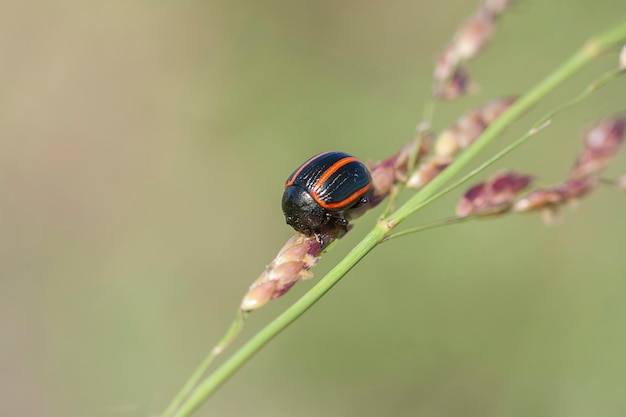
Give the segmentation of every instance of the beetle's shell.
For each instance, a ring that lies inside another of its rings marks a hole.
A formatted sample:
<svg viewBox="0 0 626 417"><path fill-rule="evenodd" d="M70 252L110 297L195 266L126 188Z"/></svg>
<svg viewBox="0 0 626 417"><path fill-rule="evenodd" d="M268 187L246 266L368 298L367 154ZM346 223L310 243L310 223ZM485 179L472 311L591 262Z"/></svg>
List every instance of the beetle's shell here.
<svg viewBox="0 0 626 417"><path fill-rule="evenodd" d="M371 188L371 178L368 170L358 159L342 152L331 151L316 155L308 160L292 173L286 182L285 188L294 185L299 186L306 190L321 207L333 211L339 211L350 207Z"/></svg>

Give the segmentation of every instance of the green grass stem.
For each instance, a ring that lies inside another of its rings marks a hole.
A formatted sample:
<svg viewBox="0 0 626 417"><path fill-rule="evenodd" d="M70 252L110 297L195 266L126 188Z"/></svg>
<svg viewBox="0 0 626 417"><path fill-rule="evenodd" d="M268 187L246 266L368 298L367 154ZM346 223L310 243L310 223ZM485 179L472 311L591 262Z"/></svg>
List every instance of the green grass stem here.
<svg viewBox="0 0 626 417"><path fill-rule="evenodd" d="M182 401L182 397L168 410L173 417L187 417L195 410L231 376L258 351L309 309L349 272L355 265L382 241L396 227L407 218L427 205L473 177L506 154L523 143L536 132L532 130L527 134L482 164L451 186L444 189L445 185L458 175L491 143L509 126L525 112L596 57L626 41L626 20L619 25L592 39L551 74L519 99L508 111L491 124L474 144L457 158L451 165L394 212L384 218L324 277L317 284L285 311L256 334L246 343L229 357L213 373L208 376ZM197 382L198 374L196 371L193 383Z"/></svg>

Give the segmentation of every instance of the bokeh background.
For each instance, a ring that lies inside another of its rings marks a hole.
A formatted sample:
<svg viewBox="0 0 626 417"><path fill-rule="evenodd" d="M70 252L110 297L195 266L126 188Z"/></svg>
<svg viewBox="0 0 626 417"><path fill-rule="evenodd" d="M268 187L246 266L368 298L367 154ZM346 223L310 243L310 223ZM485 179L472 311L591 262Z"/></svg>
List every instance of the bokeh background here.
<svg viewBox="0 0 626 417"><path fill-rule="evenodd" d="M284 223L279 203L284 179L299 163L316 152L335 148L374 161L389 155L411 137L430 93L433 58L476 4L462 0L377 2L373 1L121 1L40 1L3 3L0 19L0 361L0 415L114 417L158 415L231 321L243 292L292 232ZM626 196L605 187L574 210L565 210L563 224L546 228L536 214L470 223L415 235L383 245L368 256L329 295L255 357L197 412L197 416L569 416L620 416L626 414ZM500 22L496 39L470 68L481 89L477 95L437 107L433 127L443 129L464 112L497 96L524 92L565 59L589 36L615 24L626 14L625 1L521 1ZM514 168L537 175L542 185L563 179L578 149L582 129L602 117L625 111L626 82L621 79L556 119L554 125L491 170ZM588 81L617 63L611 55L585 69L504 134L491 151L522 134L541 114L579 92ZM311 280L252 316L240 339L245 340L314 284ZM319 278L372 226L377 213L371 213L315 268ZM452 214L458 192L409 220L407 225L418 225ZM626 172L626 158L620 158L607 176Z"/></svg>

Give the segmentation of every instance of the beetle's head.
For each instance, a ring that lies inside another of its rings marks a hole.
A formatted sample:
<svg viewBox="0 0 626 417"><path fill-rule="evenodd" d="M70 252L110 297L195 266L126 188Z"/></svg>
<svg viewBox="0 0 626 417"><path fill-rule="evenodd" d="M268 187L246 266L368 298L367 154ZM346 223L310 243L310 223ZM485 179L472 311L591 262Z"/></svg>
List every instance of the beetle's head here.
<svg viewBox="0 0 626 417"><path fill-rule="evenodd" d="M286 222L297 231L310 236L314 233L319 231L322 226L328 222L329 218L327 211L316 202L306 190L299 186L295 185L291 185L285 189L282 200L282 207Z"/></svg>

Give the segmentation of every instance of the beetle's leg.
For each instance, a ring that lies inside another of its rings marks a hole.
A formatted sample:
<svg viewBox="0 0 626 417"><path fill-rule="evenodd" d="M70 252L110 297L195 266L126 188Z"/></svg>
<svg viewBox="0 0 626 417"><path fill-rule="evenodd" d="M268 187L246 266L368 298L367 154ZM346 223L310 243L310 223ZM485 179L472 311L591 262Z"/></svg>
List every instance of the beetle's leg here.
<svg viewBox="0 0 626 417"><path fill-rule="evenodd" d="M314 233L317 240L322 248L324 247L324 238L322 233L318 231L317 231Z"/></svg>
<svg viewBox="0 0 626 417"><path fill-rule="evenodd" d="M337 217L336 219L336 223L340 226L344 228L345 228L349 225L349 221L345 218L341 217Z"/></svg>
<svg viewBox="0 0 626 417"><path fill-rule="evenodd" d="M347 219L342 217L337 217L339 218L335 218L335 223L337 226L339 231L338 236L340 237L346 234L351 228L352 227Z"/></svg>

